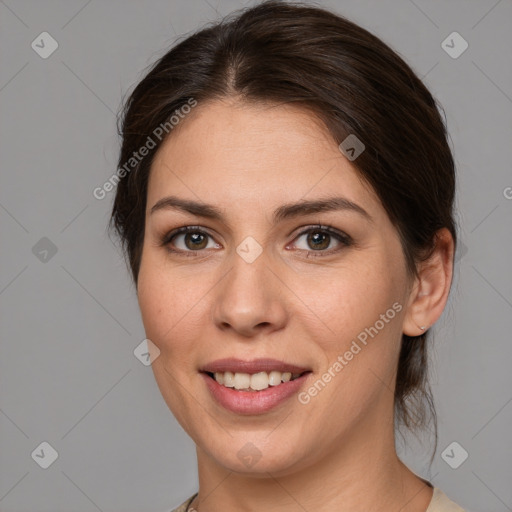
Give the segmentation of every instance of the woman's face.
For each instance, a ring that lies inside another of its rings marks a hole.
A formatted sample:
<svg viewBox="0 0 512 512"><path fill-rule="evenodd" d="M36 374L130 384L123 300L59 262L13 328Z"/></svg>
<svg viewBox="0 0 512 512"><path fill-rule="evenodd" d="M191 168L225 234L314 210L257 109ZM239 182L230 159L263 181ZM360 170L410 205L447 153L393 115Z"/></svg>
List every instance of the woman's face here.
<svg viewBox="0 0 512 512"><path fill-rule="evenodd" d="M138 297L147 337L161 350L152 365L157 383L168 406L203 454L227 469L253 474L272 471L275 476L310 465L324 457L359 447L393 431L393 392L403 323L411 288L398 235L376 195L359 179L354 167L312 115L296 108L217 101L197 106L174 131L159 150L149 178L144 246L138 281ZM227 386L217 382L203 370L217 370ZM309 202L330 200L323 208L307 207ZM302 376L295 380L274 385L288 378L286 370ZM189 225L190 233L172 233ZM239 391L251 385L262 391Z"/></svg>

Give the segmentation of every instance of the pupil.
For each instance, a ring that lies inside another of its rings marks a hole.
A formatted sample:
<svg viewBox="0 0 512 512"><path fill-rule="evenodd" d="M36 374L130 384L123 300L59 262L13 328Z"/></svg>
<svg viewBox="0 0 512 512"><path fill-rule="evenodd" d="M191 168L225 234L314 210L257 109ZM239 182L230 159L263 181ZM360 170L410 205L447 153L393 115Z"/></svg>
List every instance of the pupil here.
<svg viewBox="0 0 512 512"><path fill-rule="evenodd" d="M185 240L186 240L186 244L189 249L194 249L203 248L205 247L200 246L201 242L202 242L204 246L204 242L206 239L203 234L197 233L189 233L188 235L187 233ZM192 241L191 247L189 243L188 243L191 239Z"/></svg>
<svg viewBox="0 0 512 512"><path fill-rule="evenodd" d="M308 238L308 242L312 242L314 246L314 249L322 249L328 247L329 243L329 235L323 233L315 232L317 233L310 234Z"/></svg>

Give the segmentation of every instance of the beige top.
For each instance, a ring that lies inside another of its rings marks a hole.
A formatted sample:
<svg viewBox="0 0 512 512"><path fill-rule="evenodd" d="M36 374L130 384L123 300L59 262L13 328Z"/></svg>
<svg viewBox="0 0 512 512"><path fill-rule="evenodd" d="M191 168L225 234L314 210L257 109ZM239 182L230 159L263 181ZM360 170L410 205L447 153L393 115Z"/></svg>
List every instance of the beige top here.
<svg viewBox="0 0 512 512"><path fill-rule="evenodd" d="M425 512L466 512L462 508L452 501L438 488L434 487L433 495L430 504ZM170 512L187 512L187 507L191 504L193 500L197 495L196 493L188 499L177 508L176 508ZM192 512L193 508L189 511Z"/></svg>

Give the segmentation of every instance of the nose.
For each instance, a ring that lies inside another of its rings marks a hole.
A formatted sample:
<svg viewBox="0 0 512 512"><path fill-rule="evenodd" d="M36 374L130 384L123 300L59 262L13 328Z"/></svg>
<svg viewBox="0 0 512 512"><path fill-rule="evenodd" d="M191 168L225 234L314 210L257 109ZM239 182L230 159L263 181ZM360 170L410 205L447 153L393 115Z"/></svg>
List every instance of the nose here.
<svg viewBox="0 0 512 512"><path fill-rule="evenodd" d="M253 337L261 333L267 334L283 328L287 321L287 309L285 303L285 286L272 268L264 252L254 261L248 264L238 253L234 252L230 262L231 268L214 289L212 312L213 321L218 328L224 331L232 331L243 337Z"/></svg>

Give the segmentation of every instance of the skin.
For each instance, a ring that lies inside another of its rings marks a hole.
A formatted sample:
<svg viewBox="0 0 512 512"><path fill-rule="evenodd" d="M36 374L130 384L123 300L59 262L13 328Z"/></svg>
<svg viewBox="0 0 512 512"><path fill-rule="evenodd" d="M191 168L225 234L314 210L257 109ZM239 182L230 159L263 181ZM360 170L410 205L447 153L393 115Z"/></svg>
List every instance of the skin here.
<svg viewBox="0 0 512 512"><path fill-rule="evenodd" d="M418 279L408 275L399 236L376 195L359 177L352 163L342 154L328 132L312 114L295 107L245 103L235 98L198 105L162 145L153 163L148 188L145 234L137 295L147 336L161 351L151 365L162 396L179 422L197 445L199 495L192 505L200 512L235 511L377 511L425 512L433 490L398 459L394 445L393 396L401 334L419 335L421 326L430 326L439 318L447 300L452 276L453 240L446 229L439 231L439 242L431 259L420 266ZM226 410L213 400L199 372L202 365L225 356L246 359L270 357L312 369L304 389L308 388L349 348L352 341L398 301L403 309L306 405L294 397L263 415L239 415ZM372 220L352 211L320 212L272 223L272 211L286 203L334 196L342 196L364 208ZM169 195L213 204L224 213L222 222L168 208L150 213L157 201ZM351 236L353 243L347 246L331 237L319 251L301 232L318 224L327 225ZM209 235L197 251L188 235L180 235L165 247L161 240L174 229L184 226L198 226ZM248 235L260 244L264 252L250 264L236 253L236 248ZM248 468L236 454L250 441L262 455L257 463Z"/></svg>

